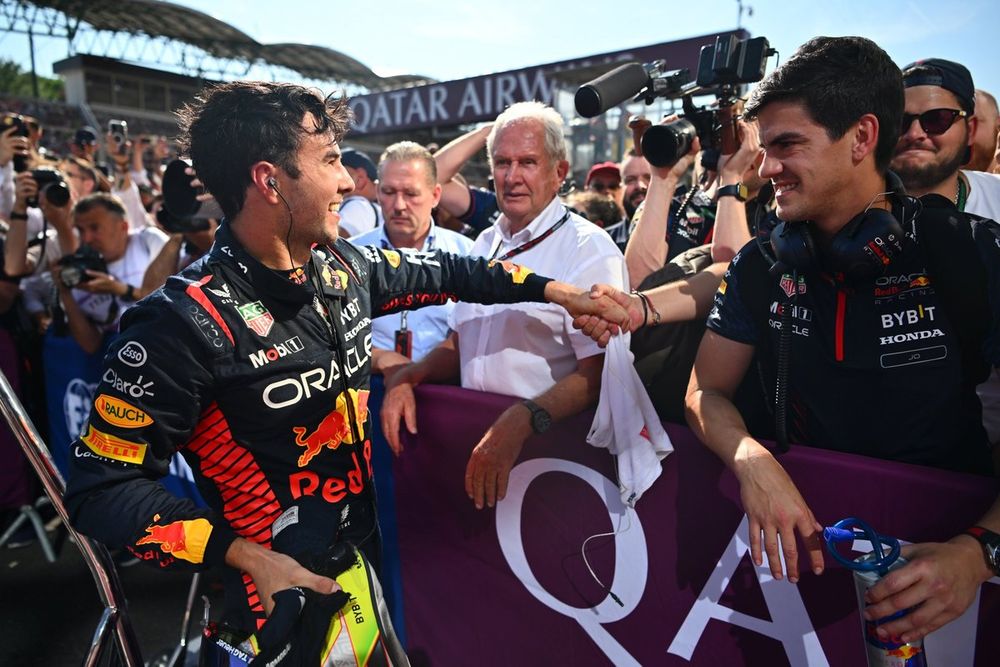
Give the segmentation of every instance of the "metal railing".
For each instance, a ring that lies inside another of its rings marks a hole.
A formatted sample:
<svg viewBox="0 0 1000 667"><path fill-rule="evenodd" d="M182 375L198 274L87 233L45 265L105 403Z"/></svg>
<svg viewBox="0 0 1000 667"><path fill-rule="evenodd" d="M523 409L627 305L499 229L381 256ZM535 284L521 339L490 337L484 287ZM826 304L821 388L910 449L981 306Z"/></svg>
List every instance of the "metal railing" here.
<svg viewBox="0 0 1000 667"><path fill-rule="evenodd" d="M85 667L96 667L105 656L112 641L117 647L122 663L128 667L142 667L141 651L127 612L126 599L113 561L104 546L74 531L69 522L67 511L62 501L65 484L47 448L4 374L0 371L0 410L41 481L45 492L78 547L94 578L104 609L84 662Z"/></svg>

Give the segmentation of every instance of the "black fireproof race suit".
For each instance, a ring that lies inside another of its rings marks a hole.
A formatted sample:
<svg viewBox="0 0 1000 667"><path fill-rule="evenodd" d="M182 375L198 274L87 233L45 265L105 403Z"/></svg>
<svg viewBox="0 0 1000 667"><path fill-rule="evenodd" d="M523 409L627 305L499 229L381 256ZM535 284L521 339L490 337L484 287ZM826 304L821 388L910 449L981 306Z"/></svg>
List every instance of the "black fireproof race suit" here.
<svg viewBox="0 0 1000 667"><path fill-rule="evenodd" d="M259 263L246 252L223 223L210 253L123 315L120 335L108 352L88 424L71 447L71 469L66 501L75 528L113 547L126 547L140 558L168 569L223 564L226 551L237 535L270 548L274 520L304 495L323 500L330 508L331 543L340 525L363 524L350 536L356 544L375 532L368 405L372 317L454 299L492 304L542 300L547 280L518 265L436 253L413 253L354 246L339 239L332 248L316 247L301 285ZM231 578L226 587L230 621L253 631L265 617L251 577L228 568ZM179 450L192 468L207 508L169 494L158 482ZM366 553L377 563L377 548Z"/></svg>

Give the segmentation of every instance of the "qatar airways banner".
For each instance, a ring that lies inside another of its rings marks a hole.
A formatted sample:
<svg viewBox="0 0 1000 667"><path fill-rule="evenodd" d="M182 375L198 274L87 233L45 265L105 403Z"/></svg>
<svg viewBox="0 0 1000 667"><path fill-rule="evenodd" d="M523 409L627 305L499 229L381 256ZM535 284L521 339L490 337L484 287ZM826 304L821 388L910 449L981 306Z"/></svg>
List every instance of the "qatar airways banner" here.
<svg viewBox="0 0 1000 667"><path fill-rule="evenodd" d="M528 441L511 477L507 498L494 509L477 511L464 493L463 478L468 455L486 429L513 399L452 388L428 387L419 389L418 436L406 438L404 455L394 465L408 654L414 665L834 665L866 665L851 573L828 558L824 575L804 574L798 586L771 579L767 567L755 568L749 558L747 527L734 477L684 427L667 426L676 451L663 462L663 474L632 511L620 503L611 455L584 442L593 413L582 415ZM781 459L820 522L827 525L850 515L865 519L881 532L912 542L947 539L974 522L996 497L998 485L992 480L795 446ZM1000 665L1000 578L984 584L968 613L926 639L928 665ZM586 539L604 533L586 544L587 558L602 586L595 582L580 553Z"/></svg>
<svg viewBox="0 0 1000 667"><path fill-rule="evenodd" d="M644 63L659 59L666 60L668 70L688 68L693 81L696 75L701 47L714 43L716 34L703 36L520 69L463 79L354 96L349 101L353 116L351 134L358 135L393 132L437 126L446 126L492 120L508 106L516 102L534 100L552 105L558 88L565 85L566 72L583 70L588 78L593 78L627 62ZM734 35L741 39L750 36L744 29L719 33L722 37Z"/></svg>

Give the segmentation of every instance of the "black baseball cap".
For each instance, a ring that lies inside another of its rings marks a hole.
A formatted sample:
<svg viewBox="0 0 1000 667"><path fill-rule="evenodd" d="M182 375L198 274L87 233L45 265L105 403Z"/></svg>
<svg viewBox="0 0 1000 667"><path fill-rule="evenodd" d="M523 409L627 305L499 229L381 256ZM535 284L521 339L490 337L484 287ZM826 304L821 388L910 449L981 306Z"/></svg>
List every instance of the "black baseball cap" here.
<svg viewBox="0 0 1000 667"><path fill-rule="evenodd" d="M953 93L958 99L964 110L971 114L975 111L975 87L969 70L961 64L948 60L936 58L929 58L914 62L903 68L902 73L904 87L927 85L941 87Z"/></svg>
<svg viewBox="0 0 1000 667"><path fill-rule="evenodd" d="M89 126L84 126L77 130L74 137L73 143L80 146L94 144L97 142L97 135L94 129Z"/></svg>
<svg viewBox="0 0 1000 667"><path fill-rule="evenodd" d="M357 169L363 169L366 173L369 179L373 181L377 180L377 170L375 164L367 154L352 148L346 148L342 150L341 161L345 166Z"/></svg>

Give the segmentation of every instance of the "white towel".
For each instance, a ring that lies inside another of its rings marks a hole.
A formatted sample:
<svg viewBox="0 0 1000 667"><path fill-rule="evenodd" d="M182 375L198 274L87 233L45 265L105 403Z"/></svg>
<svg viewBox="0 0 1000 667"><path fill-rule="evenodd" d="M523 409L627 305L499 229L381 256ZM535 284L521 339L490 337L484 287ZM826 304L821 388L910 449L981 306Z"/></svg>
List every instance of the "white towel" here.
<svg viewBox="0 0 1000 667"><path fill-rule="evenodd" d="M593 446L606 448L616 456L619 488L623 503L633 508L638 500L660 475L662 459L674 449L633 365L633 356L629 348L630 333L612 337L606 349L598 407L587 440Z"/></svg>

